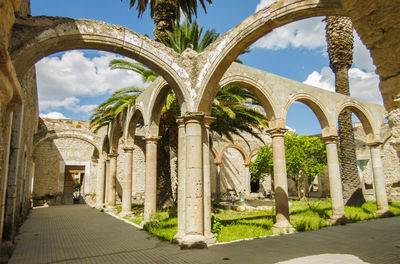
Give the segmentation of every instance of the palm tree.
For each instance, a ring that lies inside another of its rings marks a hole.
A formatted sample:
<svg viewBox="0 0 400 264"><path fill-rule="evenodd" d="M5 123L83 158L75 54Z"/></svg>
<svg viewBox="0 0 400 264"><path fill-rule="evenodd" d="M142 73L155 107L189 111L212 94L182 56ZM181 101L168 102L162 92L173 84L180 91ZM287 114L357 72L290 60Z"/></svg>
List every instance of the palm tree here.
<svg viewBox="0 0 400 264"><path fill-rule="evenodd" d="M326 36L330 61L330 66L335 74L335 86L336 92L346 95L350 95L348 76L348 72L352 64L353 56L353 27L350 18L346 17L328 16L326 19ZM355 144L352 119L352 112L347 109L340 113L339 118L339 133L340 141L341 163L341 170L343 185L343 194L346 205L362 205L365 201L362 192L360 180L357 167L357 159L355 149Z"/></svg>
<svg viewBox="0 0 400 264"><path fill-rule="evenodd" d="M120 113L135 101L135 99L142 93L143 89L136 87L132 86L118 90L115 92L106 100L98 106L97 106L89 120L90 122L90 128L93 128L95 133L102 127L106 126Z"/></svg>
<svg viewBox="0 0 400 264"><path fill-rule="evenodd" d="M238 86L229 85L220 89L215 98L212 105L211 115L217 119L211 125L211 131L225 137L233 142L233 135L237 135L243 138L247 142L246 138L241 135L244 131L263 141L255 130L255 128L267 127L266 116L258 110L260 103L255 96L246 89ZM195 21L191 24L187 18L182 24L175 22L173 24L173 30L174 34L167 32L168 39L158 38L158 40L168 46L173 48L177 53L181 53L188 48L201 52L209 45L219 37L219 34L213 30L207 30L202 37L203 28ZM175 121L179 113L179 104L171 91L164 106L162 115L164 118L161 122L160 126L172 133L177 133L177 125ZM141 74L145 82L150 82L157 78L158 74L139 63L135 63L122 59L115 59L110 62L110 69L121 69L130 70ZM177 135L166 137L168 144L174 144L175 140L173 140ZM245 53L249 52L246 49Z"/></svg>
<svg viewBox="0 0 400 264"><path fill-rule="evenodd" d="M237 135L243 138L247 142L246 138L241 135L244 131L263 141L256 132L256 130L266 126L266 117L254 106L261 106L257 98L246 89L238 86L224 86L217 94L212 105L211 115L216 117L216 121L211 124L211 131L227 138L233 142L233 135ZM158 197L157 201L163 204L176 192L171 188L170 165L171 157L175 157L177 153L178 126L175 119L180 115L180 108L177 100L173 92L170 92L167 97L162 110L159 130L161 138L158 145L158 153L160 162L157 163L158 167L157 179L158 187ZM219 34L212 30L207 30L202 37L203 27L199 28L197 22L190 23L187 19L182 25L176 22L173 23L173 28L174 34L167 33L168 40L158 37L159 41L173 48L177 53L182 53L185 49L190 48L200 52L218 38ZM141 74L145 82L151 82L158 77L158 74L139 63L135 63L121 59L117 59L110 62L110 69L121 69L130 70ZM105 119L108 123L111 117L107 109L102 107L107 106L113 108L115 101L110 99L100 105L97 112L92 116L91 122L95 127L98 118L103 116L99 112L103 111ZM112 110L110 114L116 114ZM105 103L109 100L111 104ZM123 89L120 95L124 94Z"/></svg>
<svg viewBox="0 0 400 264"><path fill-rule="evenodd" d="M159 37L167 39L166 32L172 32L173 30L172 26L174 21L180 21L181 11L191 23L192 16L197 16L198 0L150 0L130 0L130 8L136 6L136 10L138 11L138 17L141 17L147 8L150 3L150 13L151 17L154 21L156 27L153 32L153 33L156 38ZM199 0L200 3L204 11L207 12L205 3L207 2L212 6L212 0Z"/></svg>

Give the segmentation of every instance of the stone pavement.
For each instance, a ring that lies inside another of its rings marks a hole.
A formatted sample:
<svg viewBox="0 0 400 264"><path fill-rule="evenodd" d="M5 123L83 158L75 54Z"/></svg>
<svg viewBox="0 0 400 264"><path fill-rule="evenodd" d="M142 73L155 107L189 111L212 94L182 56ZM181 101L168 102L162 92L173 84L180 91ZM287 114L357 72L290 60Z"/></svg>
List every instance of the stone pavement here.
<svg viewBox="0 0 400 264"><path fill-rule="evenodd" d="M9 263L15 264L54 263L172 263L227 263L284 263L289 264L316 263L400 263L400 217L395 217L327 228L317 231L306 232L213 246L207 249L199 250L180 250L178 246L158 240L145 232L86 205L70 205L44 208L32 210L28 218L21 228L19 234L16 238L16 248Z"/></svg>

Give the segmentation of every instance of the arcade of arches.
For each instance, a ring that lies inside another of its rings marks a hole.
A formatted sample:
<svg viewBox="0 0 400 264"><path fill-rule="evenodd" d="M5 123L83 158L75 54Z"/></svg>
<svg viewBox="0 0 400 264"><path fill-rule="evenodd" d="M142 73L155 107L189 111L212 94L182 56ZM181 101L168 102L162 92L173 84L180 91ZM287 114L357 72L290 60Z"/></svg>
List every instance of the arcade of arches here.
<svg viewBox="0 0 400 264"><path fill-rule="evenodd" d="M123 211L129 212L133 187L142 188L144 195L145 221L149 221L155 210L158 127L161 104L170 88L174 91L181 106L182 117L177 120L179 127L177 164L178 214L178 232L174 239L183 247L204 247L215 241L210 227L212 186L224 187L214 181L215 170L221 176L230 167L226 157L242 157L244 166L237 170L248 178L246 167L252 155L240 146L223 146L220 151L209 151L209 126L213 119L209 117L210 105L218 87L228 84L239 84L253 92L262 103L269 121L269 133L273 150L276 215L275 230L279 232L292 230L288 212L288 184L286 175L283 137L286 131L285 118L290 105L297 100L312 108L320 123L322 136L327 146L328 172L333 220L344 217L344 210L336 143L338 114L345 108L352 110L361 121L365 133L363 148L369 150L373 174L373 185L379 212L388 211L386 171L382 166L381 152L394 148L391 162L397 165L400 148L400 96L398 87L400 83L400 40L398 36L400 29L400 7L395 1L371 0L281 0L259 11L222 36L201 54L188 50L180 55L158 43L128 29L96 21L46 17L29 17L29 0L0 0L0 202L1 206L0 227L3 239L12 239L16 227L28 212L33 179L42 168L36 167L44 150L57 151L64 164L59 163L54 187L48 179L43 179L56 194L65 189L63 166L70 166L86 184L82 192L94 194L90 198L98 205L106 203L112 207L117 201L116 192L120 192ZM384 107L312 87L232 62L248 46L275 28L303 18L323 15L343 15L351 17L355 28L370 51L380 77L380 88L384 101ZM160 77L140 96L136 102L120 115L101 133L95 136L81 131L84 124L70 123L70 131L38 131L37 102L34 63L47 55L70 49L95 49L115 52L143 63L159 73ZM77 159L63 155L63 148L77 142L85 146ZM139 157L145 161L144 176L140 181L132 182L136 168L133 161ZM386 117L389 121L390 136L386 137L382 132L382 122ZM231 184L241 183L246 193L250 191L248 180L232 179ZM142 116L144 123L143 131L135 131L138 116ZM38 190L38 196L47 194ZM214 153L214 163L209 160ZM123 166L122 175L117 170ZM139 141L139 132L143 135Z"/></svg>

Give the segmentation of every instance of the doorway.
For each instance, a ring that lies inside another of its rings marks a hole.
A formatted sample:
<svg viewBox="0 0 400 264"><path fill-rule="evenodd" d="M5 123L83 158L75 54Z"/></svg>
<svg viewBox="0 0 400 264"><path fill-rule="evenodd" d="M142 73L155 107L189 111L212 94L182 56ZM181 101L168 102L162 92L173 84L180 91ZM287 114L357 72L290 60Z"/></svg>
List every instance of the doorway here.
<svg viewBox="0 0 400 264"><path fill-rule="evenodd" d="M85 166L73 165L74 166L68 165L65 168L64 183L63 204L75 204L84 203L83 196L84 189L83 189L85 178Z"/></svg>

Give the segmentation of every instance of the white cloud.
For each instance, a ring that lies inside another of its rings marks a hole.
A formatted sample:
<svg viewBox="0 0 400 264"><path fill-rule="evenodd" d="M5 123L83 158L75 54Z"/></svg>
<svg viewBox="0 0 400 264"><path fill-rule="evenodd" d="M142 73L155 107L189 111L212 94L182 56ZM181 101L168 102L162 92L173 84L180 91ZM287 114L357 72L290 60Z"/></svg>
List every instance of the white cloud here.
<svg viewBox="0 0 400 264"><path fill-rule="evenodd" d="M122 70L110 70L108 66L109 62L113 59L118 58L115 54L104 52L99 52L100 56L92 58L85 57L84 52L75 50L64 53L61 57L47 57L36 63L37 80L39 99L39 106L41 110L51 111L61 107L77 112L87 112L93 106L79 106L79 99L76 97L94 97L114 91L118 89L134 85L140 87L144 87L141 75L130 71ZM68 103L72 103L73 108L68 106Z"/></svg>
<svg viewBox="0 0 400 264"><path fill-rule="evenodd" d="M374 72L369 72L363 71L357 68L351 68L349 71L349 78L350 90L351 96L367 101L383 105L383 101L382 96L379 89L379 76Z"/></svg>
<svg viewBox="0 0 400 264"><path fill-rule="evenodd" d="M286 129L288 129L288 131L296 133L296 129L295 129L291 127L286 125Z"/></svg>
<svg viewBox="0 0 400 264"><path fill-rule="evenodd" d="M59 119L70 119L66 117L61 113L59 112L49 112L51 113L43 114L38 115L42 118Z"/></svg>
<svg viewBox="0 0 400 264"><path fill-rule="evenodd" d="M354 40L353 59L353 63L354 67L356 67L362 70L369 71L375 71L376 68L370 55L370 52L362 42L357 32L355 30L354 33Z"/></svg>
<svg viewBox="0 0 400 264"><path fill-rule="evenodd" d="M333 73L329 67L326 67L322 68L321 73L314 71L311 73L303 83L327 90L331 91L335 91L335 89L334 82L335 82Z"/></svg>
<svg viewBox="0 0 400 264"><path fill-rule="evenodd" d="M373 72L364 71L358 68L351 68L349 71L349 78L350 92L351 96L359 99L379 104L383 104L382 97L379 90L379 79L378 75ZM303 83L311 85L327 90L331 91L335 91L335 79L333 73L329 67L323 67L320 72L315 71L309 75Z"/></svg>
<svg viewBox="0 0 400 264"><path fill-rule="evenodd" d="M320 49L324 50L323 54L327 55L326 41L325 36L325 22L322 21L323 17L316 17L298 21L285 25L274 30L256 42L253 46L255 47L273 50L278 50L290 47L299 48L304 48L312 50L316 49ZM368 50L362 42L357 32L354 30L354 44L353 57L354 67L370 72L375 70L372 59ZM259 4L257 5L256 10L257 11L274 2L276 0L261 0Z"/></svg>
<svg viewBox="0 0 400 264"><path fill-rule="evenodd" d="M71 111L74 113L88 113L92 111L98 105L79 105L80 101L78 98L74 97L68 97L62 100L41 100L39 104L39 107L40 111L51 111L55 109L59 109L63 108L67 110Z"/></svg>
<svg viewBox="0 0 400 264"><path fill-rule="evenodd" d="M275 29L271 32L259 40L254 44L254 47L262 48L272 50L277 50L284 49L290 47L298 48L317 49L321 48L326 47L325 32L325 23L322 22L323 17L314 17L312 18L306 19L294 22Z"/></svg>
<svg viewBox="0 0 400 264"><path fill-rule="evenodd" d="M275 50L284 49L291 46L295 48L306 47L304 48L313 49L320 48L326 46L325 35L325 23L322 22L323 17L316 17L307 19L294 22L275 29L267 35L256 42L253 47ZM261 0L259 4L256 7L256 12L269 5L277 1L278 0Z"/></svg>

